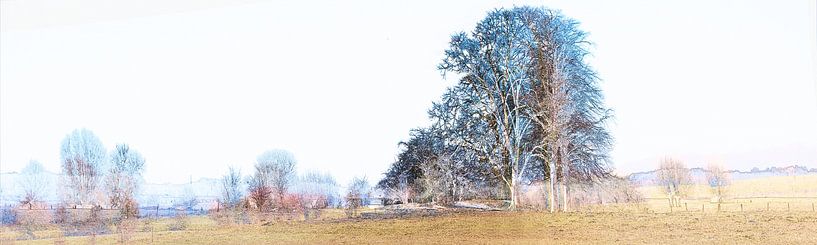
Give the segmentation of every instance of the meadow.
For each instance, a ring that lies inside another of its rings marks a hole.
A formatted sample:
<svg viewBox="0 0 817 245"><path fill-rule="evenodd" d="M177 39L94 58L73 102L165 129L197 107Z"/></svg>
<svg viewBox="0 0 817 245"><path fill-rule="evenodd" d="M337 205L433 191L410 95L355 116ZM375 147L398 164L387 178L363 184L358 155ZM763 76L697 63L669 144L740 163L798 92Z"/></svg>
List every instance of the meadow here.
<svg viewBox="0 0 817 245"><path fill-rule="evenodd" d="M131 244L285 244L299 243L318 244L383 244L406 243L410 244L485 243L587 244L610 243L640 244L727 243L758 243L817 244L817 212L787 212L777 211L772 212L731 212L709 213L685 212L668 213L602 212L577 212L557 214L538 212L479 212L455 213L432 217L369 220L353 219L284 222L268 224L238 225L219 226L211 219L204 217L191 218L189 227L182 231L169 231L165 229L173 219L163 219L150 224L156 228L153 232L136 232L128 239ZM118 243L121 236L115 234L92 237L67 237L36 240L13 241L17 244L86 244L90 241L102 244ZM9 238L9 230L4 230L4 237Z"/></svg>
<svg viewBox="0 0 817 245"><path fill-rule="evenodd" d="M615 204L584 206L567 213L550 213L532 210L512 212L508 211L485 211L451 210L433 216L380 219L347 218L341 209L324 209L319 220L304 221L300 216L269 222L255 221L250 224L226 224L208 216L193 216L186 218L184 230L171 230L178 218L141 219L133 225L125 240L131 244L372 244L380 243L435 244L465 243L590 244L622 243L626 244L745 243L816 244L817 237L817 212L813 208L817 200L814 194L817 188L817 176L809 175L796 177L788 176L736 181L729 187L729 197L722 203L710 202L707 186L690 186L688 198L681 201L682 206L671 208L658 187L650 186L638 188L645 196L645 202L634 204ZM121 243L124 237L111 226L112 234L93 236L62 236L58 227L51 225L34 232L38 240L16 240L23 233L13 226L2 227L1 244L87 244L91 242L102 244ZM370 209L362 212L377 212ZM760 196L771 193L776 195Z"/></svg>

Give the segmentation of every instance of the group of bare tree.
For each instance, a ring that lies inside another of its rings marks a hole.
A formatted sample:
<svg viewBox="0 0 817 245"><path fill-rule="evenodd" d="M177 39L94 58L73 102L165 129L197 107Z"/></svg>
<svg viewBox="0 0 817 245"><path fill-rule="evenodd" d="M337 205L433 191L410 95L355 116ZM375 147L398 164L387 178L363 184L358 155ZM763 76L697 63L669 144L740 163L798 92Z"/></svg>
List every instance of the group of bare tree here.
<svg viewBox="0 0 817 245"><path fill-rule="evenodd" d="M284 207L284 199L291 182L295 177L295 166L296 162L294 157L290 152L283 150L271 150L265 152L258 156L254 167L255 171L248 181L248 191L250 199L256 208L263 211L274 208L280 208Z"/></svg>
<svg viewBox="0 0 817 245"><path fill-rule="evenodd" d="M365 200L366 195L360 195L369 192L363 190L360 183L366 183L357 180L352 182L346 199L339 194L339 186L332 174L311 170L298 175L296 169L297 162L293 154L288 151L278 149L264 152L256 158L253 173L248 176L243 176L239 170L231 167L226 175L222 179L220 205L228 209L247 209L259 212L303 212L306 218L316 217L321 209L340 206L348 200L355 200L355 205L360 205L360 201Z"/></svg>
<svg viewBox="0 0 817 245"><path fill-rule="evenodd" d="M63 139L60 150L61 168L60 177L57 183L53 183L41 163L32 160L21 172L18 182L23 192L20 202L21 206L18 210L16 223L28 238L35 238L35 231L50 223L60 224L60 228L67 232L80 232L90 234L100 234L108 231L108 225L114 224L123 233L138 215L138 204L135 198L141 184L145 161L141 154L125 144L118 144L109 154L101 142L92 131L85 129L78 129L73 131ZM46 197L51 192L58 192L61 203L47 203ZM113 213L103 214L103 208L113 209ZM79 211L69 213L68 209L72 209L80 207ZM53 211L45 207L56 207Z"/></svg>
<svg viewBox="0 0 817 245"><path fill-rule="evenodd" d="M439 69L444 73L452 73L461 77L459 83L448 89L440 102L434 103L429 115L433 122L431 127L414 131L410 140L402 145L406 146L378 186L393 193L405 182L420 190L415 193L437 192L442 198L457 199L469 196L468 190L479 190L486 194L499 194L509 199L511 210L517 206L518 186L538 180L547 180L548 209L555 211L557 206L567 211L567 186L570 181L592 181L609 175L608 152L611 146L611 138L604 126L611 113L603 104L603 99L596 75L584 60L588 45L585 32L578 29L578 22L549 9L541 8L517 7L492 11L470 34L462 33L454 35ZM486 190L499 188L501 193ZM439 200L438 195L432 195L432 199Z"/></svg>
<svg viewBox="0 0 817 245"><path fill-rule="evenodd" d="M691 170L681 161L677 159L666 157L660 163L659 168L656 173L656 180L658 185L662 187L668 198L670 205L676 207L681 206L681 199L690 194L689 192L694 184L691 174ZM706 181L713 195L713 201L721 203L729 183L729 177L728 172L724 170L722 165L714 163L709 163L704 171L706 175Z"/></svg>
<svg viewBox="0 0 817 245"><path fill-rule="evenodd" d="M50 183L42 164L36 161L32 161L23 169L20 181L20 185L24 191L23 204L43 203L46 192L53 189L47 188L53 184L58 184L58 189L61 193L62 204L70 206L106 206L123 210L124 215L132 217L137 214L137 204L135 198L142 180L141 176L144 169L145 161L141 154L125 144L119 144L108 154L102 143L92 131L85 129L78 129L73 131L64 138L61 145L61 175L60 183Z"/></svg>

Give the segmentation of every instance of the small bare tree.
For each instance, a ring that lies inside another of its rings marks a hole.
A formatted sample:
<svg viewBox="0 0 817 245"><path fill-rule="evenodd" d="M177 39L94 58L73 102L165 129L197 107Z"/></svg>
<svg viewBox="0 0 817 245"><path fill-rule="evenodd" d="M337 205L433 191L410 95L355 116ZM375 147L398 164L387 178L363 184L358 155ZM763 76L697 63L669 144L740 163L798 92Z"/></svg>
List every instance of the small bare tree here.
<svg viewBox="0 0 817 245"><path fill-rule="evenodd" d="M135 194L138 192L141 181L141 175L144 169L145 160L140 153L132 149L127 144L121 144L116 146L110 155L111 165L105 180L105 187L111 208L120 208L122 215L126 218L133 218L138 216L138 206L135 200Z"/></svg>
<svg viewBox="0 0 817 245"><path fill-rule="evenodd" d="M685 190L684 186L689 183L690 179L689 169L679 160L667 157L668 158L663 159L657 172L657 180L664 189L668 196L671 206L680 206L680 197L685 194L683 190Z"/></svg>
<svg viewBox="0 0 817 245"><path fill-rule="evenodd" d="M240 170L230 167L228 173L222 177L222 194L221 201L224 206L230 209L232 209L236 207L242 198L242 194L240 189L241 175Z"/></svg>
<svg viewBox="0 0 817 245"><path fill-rule="evenodd" d="M44 195L47 190L47 188L50 184L45 172L43 165L39 162L35 160L31 160L21 172L21 177L18 183L23 191L24 196L22 197L21 204L30 205L43 201Z"/></svg>
<svg viewBox="0 0 817 245"><path fill-rule="evenodd" d="M359 208L367 204L366 202L370 193L370 187L368 181L366 177L355 177L349 185L346 197L346 205L345 207L347 216L352 217L356 216Z"/></svg>
<svg viewBox="0 0 817 245"><path fill-rule="evenodd" d="M723 201L723 196L726 192L726 188L729 184L729 180L728 173L723 169L722 165L711 163L707 167L706 178L707 176L707 181L712 191L715 196L714 199L719 203Z"/></svg>
<svg viewBox="0 0 817 245"><path fill-rule="evenodd" d="M268 178L264 172L257 169L256 173L251 177L247 180L248 188L248 197L252 202L257 210L261 211L265 211L270 204L272 197L272 189L266 185L265 180Z"/></svg>

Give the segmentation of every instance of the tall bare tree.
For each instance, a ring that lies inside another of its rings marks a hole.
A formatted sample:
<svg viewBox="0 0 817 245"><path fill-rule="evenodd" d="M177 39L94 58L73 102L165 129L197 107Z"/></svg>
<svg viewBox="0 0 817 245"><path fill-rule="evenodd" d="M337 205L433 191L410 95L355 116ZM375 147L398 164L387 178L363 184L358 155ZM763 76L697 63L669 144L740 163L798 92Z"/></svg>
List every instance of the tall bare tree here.
<svg viewBox="0 0 817 245"><path fill-rule="evenodd" d="M583 58L589 54L588 49L589 43L586 39L587 34L578 28L578 22L549 9L524 7L514 9L523 21L528 25L531 37L526 45L529 47L532 63L529 69L531 80L531 92L527 98L527 112L536 123L539 142L535 147L538 157L547 162L544 166L547 172L550 210L555 211L555 184L559 184L563 211L568 210L567 193L568 180L591 181L608 175L608 152L612 145L612 139L605 127L605 121L611 117L612 112L604 106L603 99L596 74Z"/></svg>
<svg viewBox="0 0 817 245"><path fill-rule="evenodd" d="M491 160L510 193L510 209L516 208L517 184L528 169L532 153L526 150L529 147L524 139L531 133L532 126L530 119L525 116L523 98L529 88L530 78L527 73L530 62L527 49L523 45L529 37L526 33L526 26L512 10L499 9L489 13L487 17L479 23L474 31L469 35L462 33L453 36L445 58L438 67L441 71L461 74L460 85L468 87L475 91L492 125L491 129L495 134L501 147L496 158Z"/></svg>
<svg viewBox="0 0 817 245"><path fill-rule="evenodd" d="M439 67L441 71L461 74L462 78L457 86L466 87L475 94L475 99L480 102L474 104L480 112L472 115L485 115L483 119L498 145L496 152L492 152L490 161L499 172L498 176L505 182L511 194L511 209L515 206L517 183L524 178L532 165L536 165L535 157L543 161L544 177L549 179L549 201L552 212L555 205L555 184L560 183L563 210L567 210L567 180L589 181L609 174L607 163L612 140L605 127L605 122L612 112L604 106L602 96L595 73L583 58L588 54L586 34L578 28L578 22L546 8L519 7L511 9L500 9L490 12L469 36L462 33L453 36L445 58Z"/></svg>
<svg viewBox="0 0 817 245"><path fill-rule="evenodd" d="M93 132L87 129L78 129L73 131L63 139L61 146L62 173L68 192L66 197L68 202L76 204L98 204L103 200L97 200L96 196L101 180L105 174L106 160L107 155L104 147L101 142Z"/></svg>
<svg viewBox="0 0 817 245"><path fill-rule="evenodd" d="M680 206L679 198L684 195L685 185L688 185L691 179L689 170L683 162L666 156L661 162L658 170L657 171L657 180L667 194L671 206Z"/></svg>

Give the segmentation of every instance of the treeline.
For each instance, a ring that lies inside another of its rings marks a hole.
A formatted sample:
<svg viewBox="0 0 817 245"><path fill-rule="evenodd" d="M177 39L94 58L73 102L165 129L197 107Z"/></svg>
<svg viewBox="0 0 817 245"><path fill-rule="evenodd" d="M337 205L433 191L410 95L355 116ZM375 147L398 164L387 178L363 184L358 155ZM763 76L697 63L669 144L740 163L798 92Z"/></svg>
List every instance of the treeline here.
<svg viewBox="0 0 817 245"><path fill-rule="evenodd" d="M516 7L511 9L498 9L491 12L469 34L459 33L452 36L444 58L437 68L445 75L459 77L459 82L446 90L440 99L432 104L427 114L432 121L431 126L412 130L408 141L401 142L402 150L382 180L377 185L395 200L449 203L457 200L473 198L495 198L510 199L510 209L516 208L520 187L540 181L546 183L547 205L552 212L558 207L567 210L567 190L569 183L590 183L609 176L608 153L612 145L612 138L605 127L612 114L603 102L603 97L596 74L585 60L589 45L586 32L579 30L579 22L547 8Z"/></svg>
<svg viewBox="0 0 817 245"><path fill-rule="evenodd" d="M17 183L23 192L20 202L23 207L46 206L45 199L46 193L56 191L60 200L55 206L66 208L102 208L120 210L122 218L139 217L139 204L137 197L141 189L146 161L142 154L126 144L119 144L109 151L92 131L87 129L75 129L63 139L60 150L60 177L57 183L50 183L44 167L39 161L32 161L23 169ZM290 212L331 207L346 207L355 208L368 204L372 190L366 178L356 177L352 181L343 195L339 185L331 174L317 171L307 171L299 175L296 170L297 161L291 152L279 149L264 152L257 157L253 171L244 176L239 169L231 167L221 180L220 186L212 186L219 189L221 194L216 203L206 204L199 208L216 209L235 209L252 210L261 212L280 211ZM177 208L190 209L199 204L192 189L173 205Z"/></svg>
<svg viewBox="0 0 817 245"><path fill-rule="evenodd" d="M20 201L22 205L33 205L44 204L45 191L56 191L60 200L59 207L88 207L105 207L119 210L124 218L138 216L138 204L135 198L142 182L142 175L145 165L145 160L141 154L127 144L117 144L109 151L92 131L85 129L76 129L63 138L60 148L60 167L61 173L57 183L49 183L42 164L36 161L31 161L21 172L19 183L25 194ZM49 188L49 185L56 185L56 188Z"/></svg>

